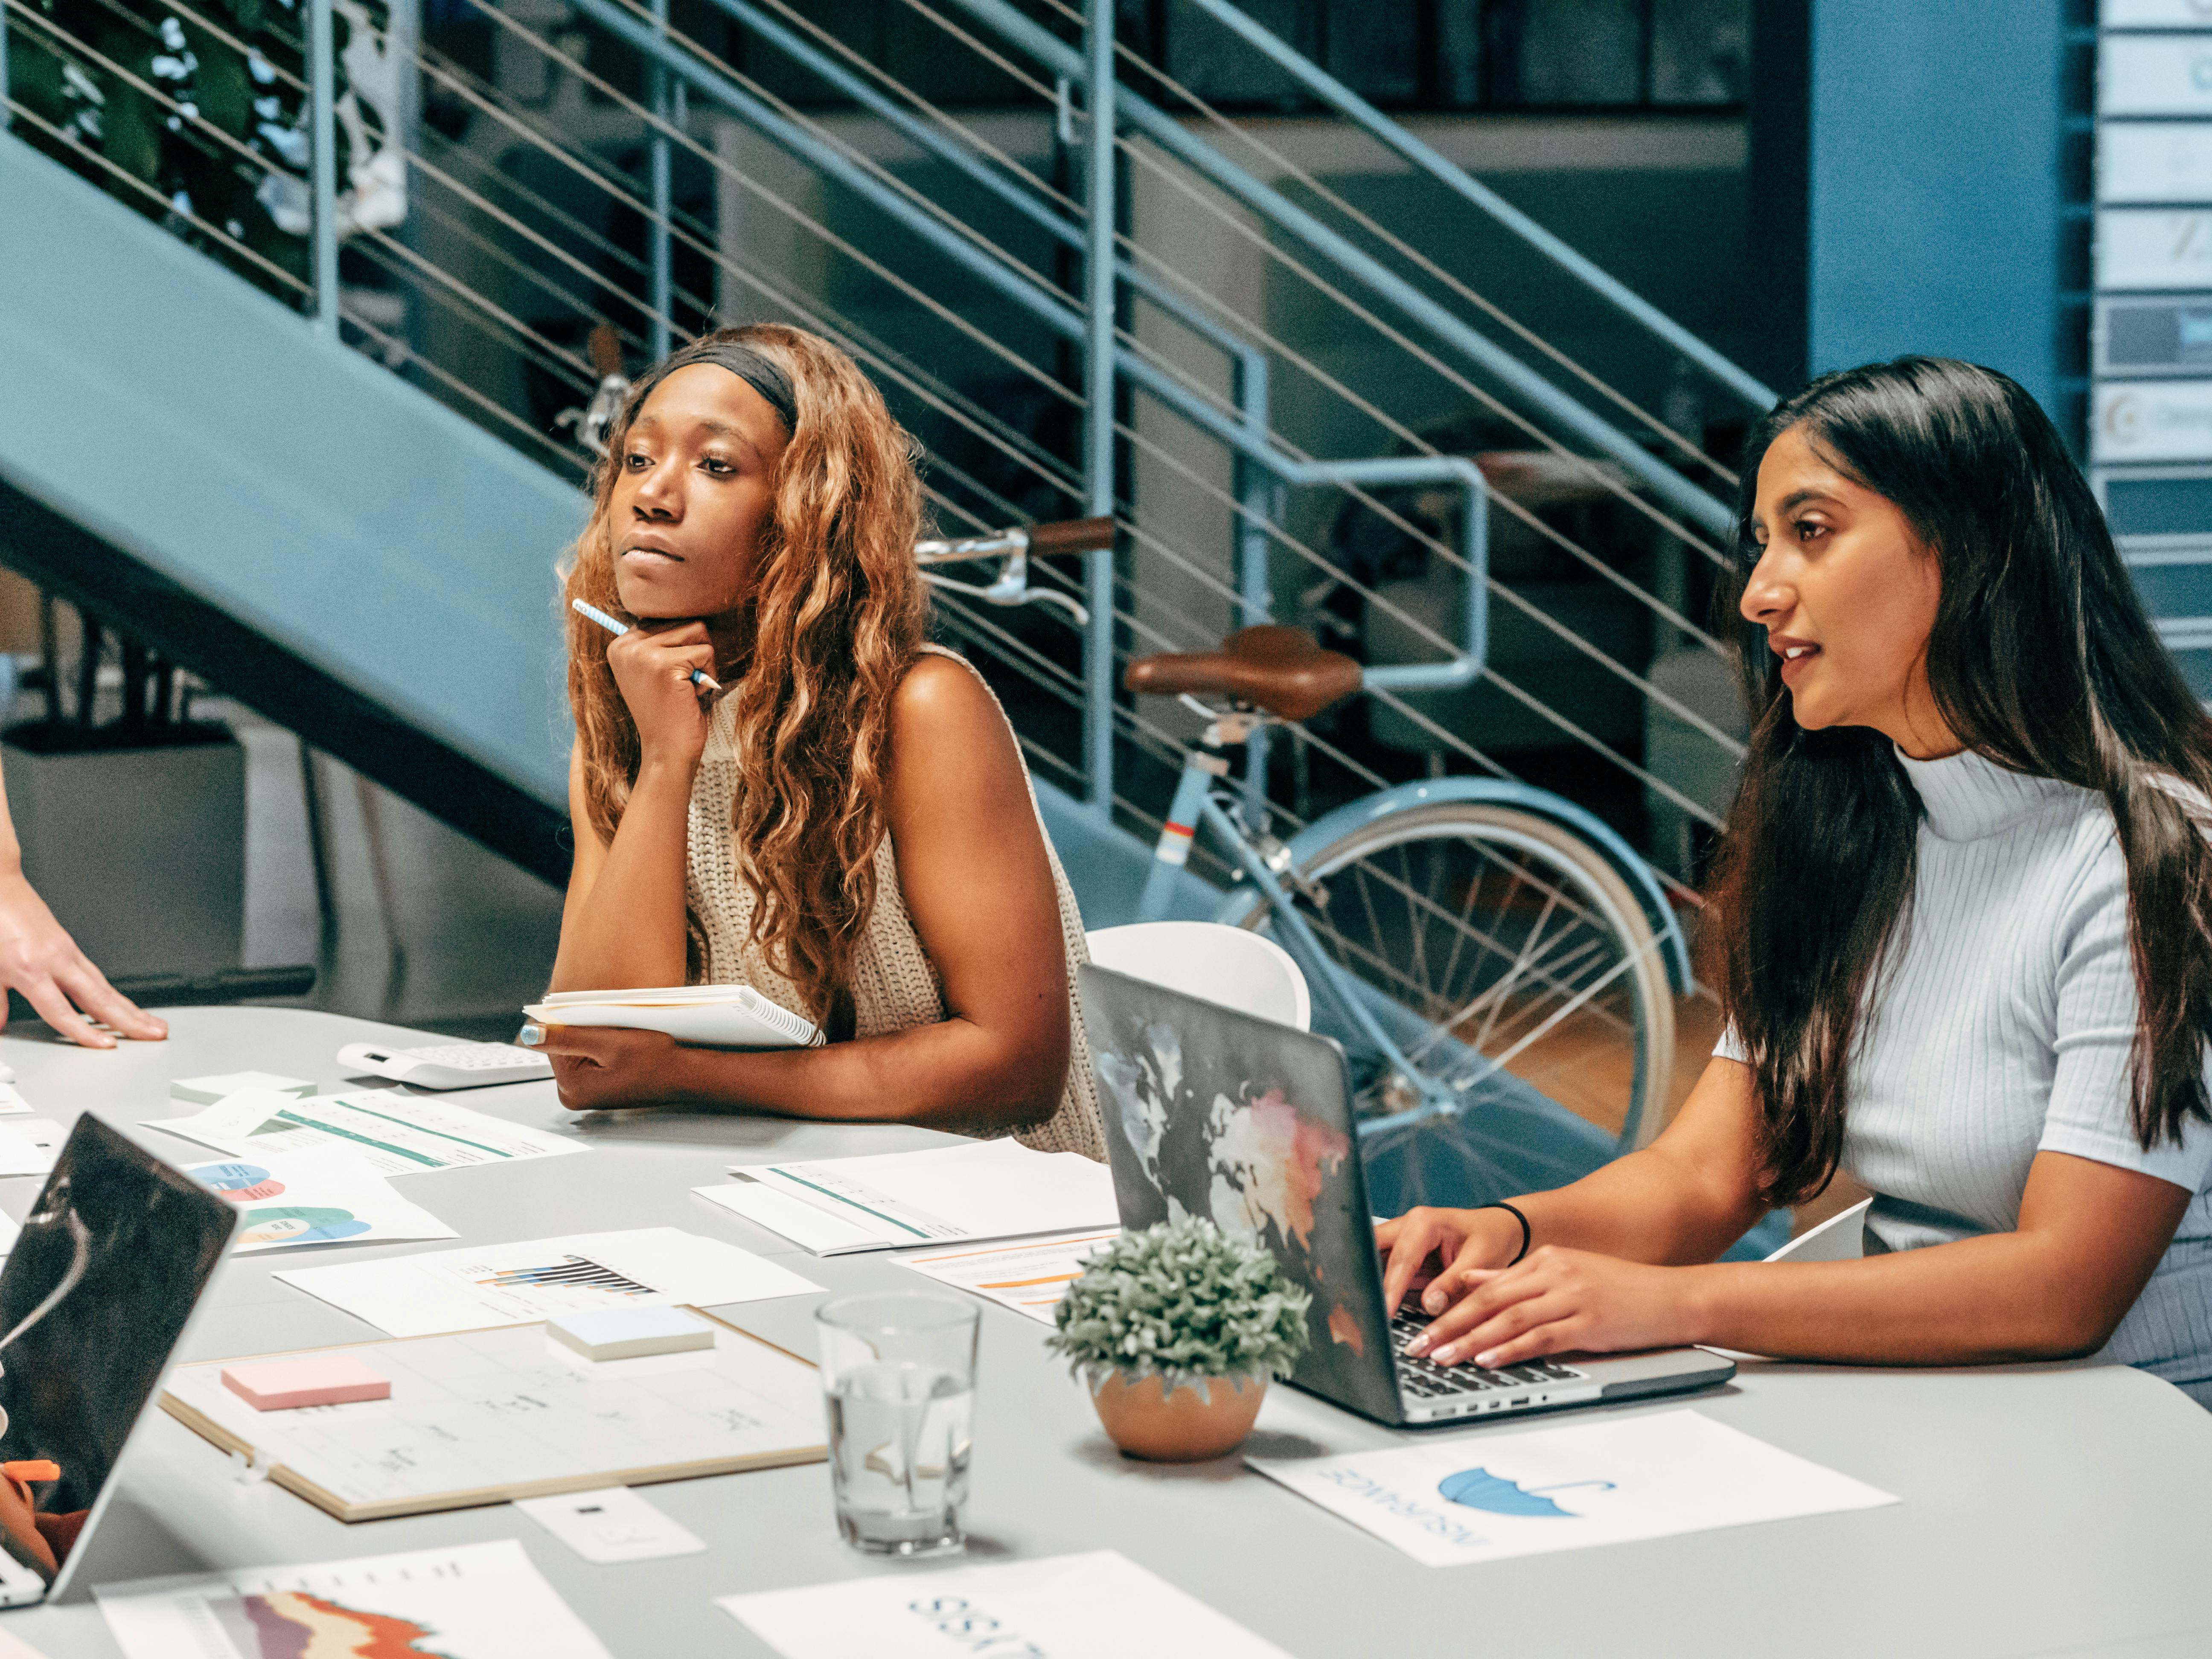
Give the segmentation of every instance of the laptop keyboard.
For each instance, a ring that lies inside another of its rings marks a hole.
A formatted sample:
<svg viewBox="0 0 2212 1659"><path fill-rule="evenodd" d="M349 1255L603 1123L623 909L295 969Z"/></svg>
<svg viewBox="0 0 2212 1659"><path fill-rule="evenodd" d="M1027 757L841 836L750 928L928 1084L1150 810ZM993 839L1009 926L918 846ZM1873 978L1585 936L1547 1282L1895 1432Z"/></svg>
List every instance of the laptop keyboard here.
<svg viewBox="0 0 2212 1659"><path fill-rule="evenodd" d="M1410 1356L1405 1352L1407 1344L1431 1323L1428 1315L1411 1307L1401 1309L1392 1318L1391 1335L1398 1378L1402 1393L1409 1399L1427 1399L1487 1394L1507 1389L1525 1394L1533 1387L1589 1380L1587 1372L1548 1360L1533 1360L1497 1369L1486 1369L1464 1363L1448 1367L1437 1365L1426 1358Z"/></svg>

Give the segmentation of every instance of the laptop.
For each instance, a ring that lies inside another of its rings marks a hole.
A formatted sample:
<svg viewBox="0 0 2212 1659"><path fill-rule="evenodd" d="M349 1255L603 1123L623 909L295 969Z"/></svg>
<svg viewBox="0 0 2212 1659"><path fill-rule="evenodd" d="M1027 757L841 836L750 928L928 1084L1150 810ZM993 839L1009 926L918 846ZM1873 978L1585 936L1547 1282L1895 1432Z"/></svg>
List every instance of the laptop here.
<svg viewBox="0 0 2212 1659"><path fill-rule="evenodd" d="M1428 1321L1416 1306L1388 1312L1343 1052L1334 1042L1087 963L1079 969L1079 995L1097 1079L1121 1221L1129 1230L1194 1213L1273 1252L1287 1279L1311 1292L1308 1348L1289 1379L1293 1385L1381 1423L1417 1426L1691 1392L1723 1383L1735 1373L1733 1362L1696 1347L1613 1356L1564 1355L1494 1370L1437 1366L1403 1351Z"/></svg>
<svg viewBox="0 0 2212 1659"><path fill-rule="evenodd" d="M67 1598L73 1584L85 1584L88 1547L115 1495L114 1473L130 1437L155 1389L232 1234L236 1212L223 1200L88 1112L77 1120L0 1273L0 1460L56 1465L53 1476L0 1488L0 1607Z"/></svg>

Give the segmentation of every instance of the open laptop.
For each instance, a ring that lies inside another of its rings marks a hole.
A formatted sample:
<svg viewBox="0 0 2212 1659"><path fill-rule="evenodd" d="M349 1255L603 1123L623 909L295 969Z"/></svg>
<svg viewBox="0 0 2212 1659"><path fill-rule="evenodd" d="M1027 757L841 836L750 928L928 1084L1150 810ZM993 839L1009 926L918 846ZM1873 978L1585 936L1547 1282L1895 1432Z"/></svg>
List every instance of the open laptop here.
<svg viewBox="0 0 2212 1659"><path fill-rule="evenodd" d="M15 1489L0 1494L0 1607L67 1598L73 1583L85 1583L88 1547L115 1494L115 1468L229 1239L236 1218L232 1207L198 1182L165 1164L89 1113L79 1117L0 1274L0 1460L58 1465L58 1478L31 1481L28 1505Z"/></svg>
<svg viewBox="0 0 2212 1659"><path fill-rule="evenodd" d="M1687 1392L1723 1383L1735 1372L1732 1361L1695 1347L1617 1356L1564 1356L1486 1371L1469 1364L1442 1368L1402 1352L1427 1320L1416 1306L1389 1314L1353 1118L1345 1057L1336 1042L1086 963L1078 972L1083 1018L1100 1086L1100 1103L1122 1226L1137 1229L1189 1212L1270 1249L1290 1280L1310 1291L1310 1345L1289 1381L1348 1409L1394 1425L1419 1425Z"/></svg>

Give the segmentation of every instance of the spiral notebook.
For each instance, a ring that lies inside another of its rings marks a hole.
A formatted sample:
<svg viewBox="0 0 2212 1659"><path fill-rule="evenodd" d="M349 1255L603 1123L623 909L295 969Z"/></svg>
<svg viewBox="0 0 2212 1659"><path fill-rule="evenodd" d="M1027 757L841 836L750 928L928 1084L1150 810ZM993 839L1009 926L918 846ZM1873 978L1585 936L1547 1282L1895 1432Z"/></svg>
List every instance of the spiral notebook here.
<svg viewBox="0 0 2212 1659"><path fill-rule="evenodd" d="M651 1030L664 1032L681 1042L714 1047L759 1048L822 1046L824 1036L811 1022L779 1006L748 985L716 985L553 994L524 1009L528 1017L542 1024Z"/></svg>

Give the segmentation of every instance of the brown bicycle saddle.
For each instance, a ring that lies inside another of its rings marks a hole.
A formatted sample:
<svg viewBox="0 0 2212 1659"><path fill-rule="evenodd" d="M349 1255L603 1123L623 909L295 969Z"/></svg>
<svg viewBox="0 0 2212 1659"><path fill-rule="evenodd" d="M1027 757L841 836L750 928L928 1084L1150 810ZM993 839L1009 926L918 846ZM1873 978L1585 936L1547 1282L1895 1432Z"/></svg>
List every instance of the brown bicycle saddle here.
<svg viewBox="0 0 2212 1659"><path fill-rule="evenodd" d="M1224 639L1218 652L1156 654L1132 661L1124 679L1131 692L1147 695L1222 694L1291 721L1310 719L1360 690L1361 665L1350 657L1322 648L1309 632L1289 626L1263 625L1243 629Z"/></svg>

